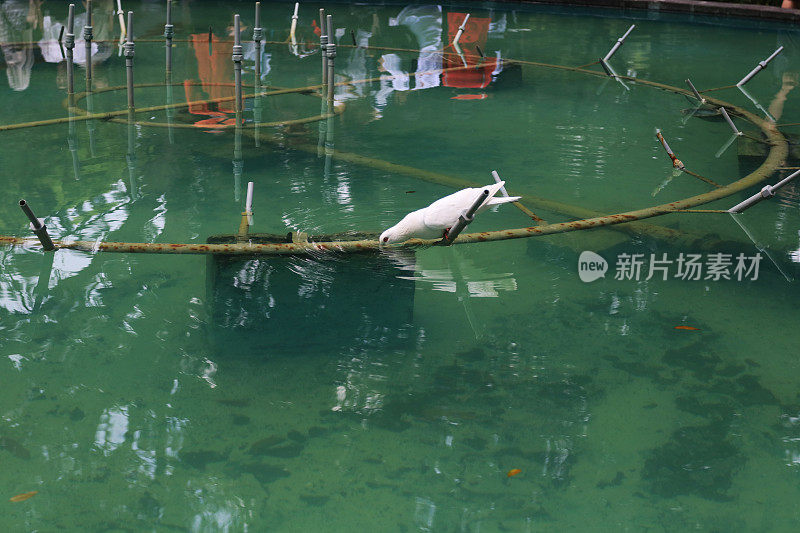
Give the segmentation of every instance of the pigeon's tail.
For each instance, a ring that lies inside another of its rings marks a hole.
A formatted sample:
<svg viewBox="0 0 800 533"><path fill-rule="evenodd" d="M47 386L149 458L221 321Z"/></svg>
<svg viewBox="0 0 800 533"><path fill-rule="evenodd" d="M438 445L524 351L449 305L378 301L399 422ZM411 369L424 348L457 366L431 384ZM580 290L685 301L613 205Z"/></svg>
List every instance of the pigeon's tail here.
<svg viewBox="0 0 800 533"><path fill-rule="evenodd" d="M505 203L518 201L522 198L518 196L502 196L496 197L495 194L504 186L505 182L501 180L495 184L489 185L483 188L489 190L489 198L482 204L482 208L498 205Z"/></svg>

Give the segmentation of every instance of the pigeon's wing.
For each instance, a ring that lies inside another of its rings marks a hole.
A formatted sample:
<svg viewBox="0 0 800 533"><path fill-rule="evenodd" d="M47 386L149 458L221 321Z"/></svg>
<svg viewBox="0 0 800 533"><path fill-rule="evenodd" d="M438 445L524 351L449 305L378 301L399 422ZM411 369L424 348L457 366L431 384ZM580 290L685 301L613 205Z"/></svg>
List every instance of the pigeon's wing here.
<svg viewBox="0 0 800 533"><path fill-rule="evenodd" d="M428 228L442 230L449 228L458 220L459 216L463 211L467 210L476 199L482 189L470 188L466 188L438 200L434 202L424 210L423 222Z"/></svg>

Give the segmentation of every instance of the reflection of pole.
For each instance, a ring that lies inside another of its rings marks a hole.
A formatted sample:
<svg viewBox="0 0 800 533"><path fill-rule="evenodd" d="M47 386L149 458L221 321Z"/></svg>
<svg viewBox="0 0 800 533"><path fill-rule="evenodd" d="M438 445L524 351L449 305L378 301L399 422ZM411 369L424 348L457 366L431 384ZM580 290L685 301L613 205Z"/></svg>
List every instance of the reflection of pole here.
<svg viewBox="0 0 800 533"><path fill-rule="evenodd" d="M294 12L292 17L292 21L290 31L290 38L292 45L296 45L296 35L295 35L298 18L299 3L295 3Z"/></svg>
<svg viewBox="0 0 800 533"><path fill-rule="evenodd" d="M326 120L325 154L324 173L325 178L329 178L334 148L334 113L332 113L332 106L330 106L328 110L329 117Z"/></svg>
<svg viewBox="0 0 800 533"><path fill-rule="evenodd" d="M740 214L731 212L731 217L740 227L747 236L753 243L759 251L764 252L765 254L787 281L791 282L792 278L783 270L765 246L761 244L749 230L747 226L742 222Z"/></svg>
<svg viewBox="0 0 800 533"><path fill-rule="evenodd" d="M453 275L453 280L456 286L456 295L457 299L463 306L468 323L473 332L477 341L483 336L478 327L476 327L477 323L471 307L469 290L467 281L464 277L457 263L458 259L452 257L457 253L453 247L450 252L445 254L448 265Z"/></svg>
<svg viewBox="0 0 800 533"><path fill-rule="evenodd" d="M465 29L466 24L470 17L470 14L466 14L464 19L462 23L458 29L452 43L454 48L459 55L461 55L461 49L459 43L461 37Z"/></svg>
<svg viewBox="0 0 800 533"><path fill-rule="evenodd" d="M95 132L96 122L93 118L86 121L89 140L90 157L95 158ZM86 96L86 105L87 113L90 115L94 114L92 84L91 79L87 87Z"/></svg>
<svg viewBox="0 0 800 533"><path fill-rule="evenodd" d="M333 106L335 81L334 72L334 62L336 55L336 45L333 38L333 31L332 16L327 14L327 29L329 38L329 42L327 46L327 59L328 73L327 77L328 83L328 91L327 96L329 105Z"/></svg>
<svg viewBox="0 0 800 533"><path fill-rule="evenodd" d="M68 13L67 30L65 36L65 40L67 66L67 88L69 103L71 107L74 103L74 75L73 52L75 35L74 37L74 4L70 4Z"/></svg>
<svg viewBox="0 0 800 533"><path fill-rule="evenodd" d="M167 70L166 77L166 102L168 106L166 110L166 114L168 126L168 136L170 144L174 144L174 132L172 127L172 123L175 112L175 108L170 106L173 102L173 89L171 79L171 72Z"/></svg>
<svg viewBox="0 0 800 533"><path fill-rule="evenodd" d="M327 125L327 120L319 120L319 136L317 153L318 157L322 157L324 154L324 144L326 139ZM321 101L321 108L320 115L324 115L328 113L327 101L323 98Z"/></svg>
<svg viewBox="0 0 800 533"><path fill-rule="evenodd" d="M87 22L83 30L83 35L85 42L86 72L86 80L87 86L91 83L92 75L92 62L91 45L93 36L92 19L92 0L87 0Z"/></svg>
<svg viewBox="0 0 800 533"><path fill-rule="evenodd" d="M241 180L243 168L241 135L242 131L242 114L237 112L236 117L234 144L233 166L234 182L234 199L237 203L240 199L240 194Z"/></svg>
<svg viewBox="0 0 800 533"><path fill-rule="evenodd" d="M747 91L741 86L736 86L758 109L764 113L768 120L772 122L776 122L775 118Z"/></svg>
<svg viewBox="0 0 800 533"><path fill-rule="evenodd" d="M125 38L127 34L125 25L124 12L121 5L121 0L117 0L117 14L120 27L119 53L119 55L122 55L123 46Z"/></svg>
<svg viewBox="0 0 800 533"><path fill-rule="evenodd" d="M235 94L236 98L235 103L235 110L237 114L241 113L243 108L242 103L242 94L241 79L243 55L243 50L240 39L240 17L238 13L234 17L234 43L232 55L232 59L234 63L235 75Z"/></svg>
<svg viewBox="0 0 800 533"><path fill-rule="evenodd" d="M718 158L727 150L738 137L738 135L734 134L733 134L725 144L716 152L715 157Z"/></svg>
<svg viewBox="0 0 800 533"><path fill-rule="evenodd" d="M80 180L80 167L76 142L76 130L74 118L73 107L68 107L68 116L69 120L68 125L68 145L72 158L73 168L73 172L75 180Z"/></svg>
<svg viewBox="0 0 800 533"><path fill-rule="evenodd" d="M127 33L126 40L124 47L124 53L126 65L128 106L130 110L134 108L134 85L133 68L134 48L135 46L133 40L133 11L128 11Z"/></svg>
<svg viewBox="0 0 800 533"><path fill-rule="evenodd" d="M34 301L33 310L38 312L49 288L49 280L51 276L52 267L54 260L55 254L45 254L43 258L39 275L37 285L34 291Z"/></svg>
<svg viewBox="0 0 800 533"><path fill-rule="evenodd" d="M254 87L255 96L254 99L253 113L254 121L254 141L256 147L260 147L260 140L259 125L262 120L262 100L260 95L261 89L260 81L259 77L256 77ZM256 45L257 50L260 45Z"/></svg>
<svg viewBox="0 0 800 533"><path fill-rule="evenodd" d="M126 159L129 173L130 193L131 200L136 200L138 196L135 173L136 160L135 149L135 130L134 111L131 107L128 112L128 123L127 127L128 147L128 151L126 155ZM129 29L130 27L130 18L129 20Z"/></svg>
<svg viewBox="0 0 800 533"><path fill-rule="evenodd" d="M320 27L321 31L320 38L320 44L322 63L322 91L323 95L327 94L327 74L327 46L328 42L327 27L325 20L325 10L320 8Z"/></svg>
<svg viewBox="0 0 800 533"><path fill-rule="evenodd" d="M166 22L164 34L165 38L166 58L166 77L169 78L172 70L172 42L174 34L174 27L172 23L171 16L172 0L167 0Z"/></svg>

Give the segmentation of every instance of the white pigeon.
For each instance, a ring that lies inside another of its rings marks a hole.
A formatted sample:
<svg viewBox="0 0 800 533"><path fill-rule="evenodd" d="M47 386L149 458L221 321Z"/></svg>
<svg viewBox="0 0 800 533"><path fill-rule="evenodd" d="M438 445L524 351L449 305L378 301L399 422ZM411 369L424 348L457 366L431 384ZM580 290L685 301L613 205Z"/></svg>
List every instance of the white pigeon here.
<svg viewBox="0 0 800 533"><path fill-rule="evenodd" d="M405 241L412 238L429 239L435 239L442 238L447 230L455 224L461 214L469 209L485 189L489 191L488 197L476 211L476 215L492 206L519 200L521 197L513 197L507 196L493 197L504 186L505 180L499 182L479 188L466 188L435 201L427 207L412 212L407 215L398 223L381 234L379 240L381 244L387 244Z"/></svg>

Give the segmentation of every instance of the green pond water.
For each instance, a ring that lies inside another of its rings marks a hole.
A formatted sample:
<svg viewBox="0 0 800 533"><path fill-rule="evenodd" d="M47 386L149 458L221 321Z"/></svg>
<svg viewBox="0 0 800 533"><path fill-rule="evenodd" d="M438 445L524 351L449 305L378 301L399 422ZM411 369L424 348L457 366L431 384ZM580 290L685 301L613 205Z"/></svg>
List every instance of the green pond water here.
<svg viewBox="0 0 800 533"><path fill-rule="evenodd" d="M800 191L795 183L736 219L720 213L677 213L648 220L644 229L603 229L404 253L268 258L96 253L62 250L45 255L37 244L0 248L0 500L5 531L789 531L800 521L800 381L798 315ZM214 130L214 124L232 120L231 102L138 113L135 126L101 119L0 131L0 235L32 236L17 201L24 197L56 239L201 244L211 235L237 233L248 181L255 183L253 232L379 232L454 189L384 165L384 161L484 185L496 169L510 190L571 205L572 213L527 205L548 222L573 221L577 209L616 213L697 195L712 188L688 174L675 174L653 131L658 127L687 168L724 186L761 164L760 143L743 138L715 157L732 133L726 122L686 116L687 98L649 86L550 68L494 63L496 57L574 66L601 58L632 23L637 26L610 62L618 73L681 87L688 76L700 90L734 84L782 44L785 51L745 87L781 123L800 122L798 33L789 27L697 16L494 4L330 5L338 37L337 82L372 79L335 89L341 114L327 121L261 129L257 147L252 124L319 116L322 100L312 94L286 94L247 101L239 154L233 130ZM1 29L4 43L0 93L2 125L65 117L66 72L56 41L67 3L47 1L28 18L29 2L4 1ZM174 6L173 102L230 96L233 75L229 31L234 11L242 15L245 83L254 83L253 3L181 1ZM169 95L164 83L164 2L123 2L135 15L135 75L137 107L164 105ZM300 5L297 45L265 43L261 84L287 88L319 85L321 67L314 31L321 3ZM119 30L110 2L95 2L94 90L125 85L125 67L116 47ZM473 22L465 47L471 69L462 76L435 71L461 61L449 47L448 16L458 24L468 12ZM526 227L532 220L511 205L479 215L468 231ZM286 41L293 4L262 4L265 40ZM579 277L578 257L592 250L609 263L604 277L587 283ZM127 109L124 89L78 99L98 112ZM736 88L709 93L762 117L763 113ZM726 209L756 191L755 187L701 208ZM85 91L84 66L75 68L75 92ZM738 128L757 138L758 128L734 115ZM75 29L79 62L85 57L80 22ZM642 262L639 274L621 267L630 257ZM704 270L683 276L691 256ZM38 494L17 503L8 499L33 490ZM476 58L473 36L487 59Z"/></svg>

